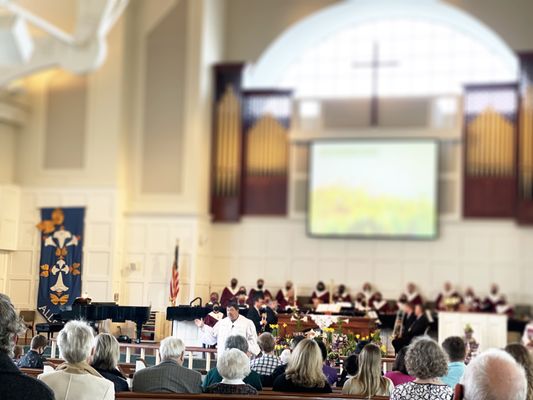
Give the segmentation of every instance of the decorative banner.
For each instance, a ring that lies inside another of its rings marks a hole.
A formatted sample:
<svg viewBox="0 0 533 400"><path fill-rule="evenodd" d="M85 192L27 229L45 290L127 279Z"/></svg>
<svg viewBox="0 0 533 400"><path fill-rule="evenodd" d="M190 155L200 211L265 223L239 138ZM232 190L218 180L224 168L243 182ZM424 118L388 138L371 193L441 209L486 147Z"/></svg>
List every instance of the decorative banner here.
<svg viewBox="0 0 533 400"><path fill-rule="evenodd" d="M54 314L59 313L62 308L67 305L72 305L75 299L81 295L82 257L83 242L84 208L48 208L40 210L42 221L36 226L42 233L39 275L38 309L47 321L52 322Z"/></svg>

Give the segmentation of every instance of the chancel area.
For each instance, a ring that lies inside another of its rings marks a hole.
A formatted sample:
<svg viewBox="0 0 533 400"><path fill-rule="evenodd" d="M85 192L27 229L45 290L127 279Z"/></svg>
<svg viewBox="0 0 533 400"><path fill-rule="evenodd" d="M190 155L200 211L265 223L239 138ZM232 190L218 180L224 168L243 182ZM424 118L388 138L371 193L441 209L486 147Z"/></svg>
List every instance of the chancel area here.
<svg viewBox="0 0 533 400"><path fill-rule="evenodd" d="M59 0L14 0L0 2L0 394L1 399L183 399L264 397L273 400L307 397L315 399L533 399L533 290L533 33L531 0Z"/></svg>

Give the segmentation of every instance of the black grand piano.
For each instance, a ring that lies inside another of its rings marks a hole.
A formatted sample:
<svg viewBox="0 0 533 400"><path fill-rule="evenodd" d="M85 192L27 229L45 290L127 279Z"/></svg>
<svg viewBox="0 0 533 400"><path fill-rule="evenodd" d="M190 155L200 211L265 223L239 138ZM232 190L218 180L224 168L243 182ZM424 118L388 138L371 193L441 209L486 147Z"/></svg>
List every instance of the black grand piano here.
<svg viewBox="0 0 533 400"><path fill-rule="evenodd" d="M128 320L136 323L137 344L140 342L142 326L149 320L151 307L139 306L120 306L115 303L92 303L90 304L76 304L67 307L53 317L57 320L64 323L71 320L81 319L93 323L104 320L110 319L114 322L124 322Z"/></svg>

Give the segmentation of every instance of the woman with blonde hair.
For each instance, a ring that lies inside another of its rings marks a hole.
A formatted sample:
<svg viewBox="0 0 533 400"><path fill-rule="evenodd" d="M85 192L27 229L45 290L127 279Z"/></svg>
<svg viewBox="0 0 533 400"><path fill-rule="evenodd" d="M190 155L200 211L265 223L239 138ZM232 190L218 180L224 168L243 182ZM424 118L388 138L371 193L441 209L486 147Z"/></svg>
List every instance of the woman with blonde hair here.
<svg viewBox="0 0 533 400"><path fill-rule="evenodd" d="M107 333L101 333L95 337L95 346L91 366L106 379L114 383L115 393L126 391L130 391L126 377L117 369L120 353L119 344L115 337Z"/></svg>
<svg viewBox="0 0 533 400"><path fill-rule="evenodd" d="M318 345L314 340L308 339L304 339L297 345L292 354L286 370L284 374L279 376L274 380L273 387L273 391L292 392L325 393L331 393L332 390L322 370L323 363L322 359L322 355Z"/></svg>
<svg viewBox="0 0 533 400"><path fill-rule="evenodd" d="M381 361L381 352L378 346L374 344L367 344L363 349L359 355L359 371L355 376L347 380L344 385L342 391L343 394L361 395L366 397L381 396L390 396L394 387L391 380L382 376L381 371L382 366Z"/></svg>
<svg viewBox="0 0 533 400"><path fill-rule="evenodd" d="M524 369L526 374L527 382L527 400L533 400L533 361L532 357L527 348L523 345L519 343L512 343L505 346L505 351L511 355Z"/></svg>

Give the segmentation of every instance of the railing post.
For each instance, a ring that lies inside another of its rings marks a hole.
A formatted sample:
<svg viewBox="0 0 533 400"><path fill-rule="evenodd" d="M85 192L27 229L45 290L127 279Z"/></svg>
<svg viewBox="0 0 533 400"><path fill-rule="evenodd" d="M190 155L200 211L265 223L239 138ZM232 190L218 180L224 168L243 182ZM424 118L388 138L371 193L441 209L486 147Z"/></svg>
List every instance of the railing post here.
<svg viewBox="0 0 533 400"><path fill-rule="evenodd" d="M194 352L190 351L188 353L188 368L191 369L193 368L193 353Z"/></svg>
<svg viewBox="0 0 533 400"><path fill-rule="evenodd" d="M131 348L128 346L126 346L126 357L125 361L126 363L130 363L131 361Z"/></svg>
<svg viewBox="0 0 533 400"><path fill-rule="evenodd" d="M208 371L212 368L210 368L211 358L211 354L212 353L208 352L206 354L206 371Z"/></svg>
<svg viewBox="0 0 533 400"><path fill-rule="evenodd" d="M51 354L50 358L56 358L57 342L54 340L52 340L51 350Z"/></svg>

